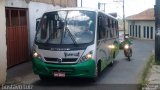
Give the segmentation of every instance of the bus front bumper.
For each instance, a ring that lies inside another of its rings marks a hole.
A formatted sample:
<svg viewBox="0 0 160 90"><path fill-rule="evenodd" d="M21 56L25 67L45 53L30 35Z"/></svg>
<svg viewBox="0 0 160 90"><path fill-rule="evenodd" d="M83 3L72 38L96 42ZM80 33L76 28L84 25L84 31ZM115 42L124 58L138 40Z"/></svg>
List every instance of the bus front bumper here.
<svg viewBox="0 0 160 90"><path fill-rule="evenodd" d="M91 78L96 76L95 72L96 70L96 65L95 60L88 60L84 62L76 64L58 64L46 63L39 59L35 58L34 57L32 61L33 63L33 70L35 74L46 76L54 76L54 74L52 73L59 71L57 72L61 72L65 73L65 77L82 77Z"/></svg>

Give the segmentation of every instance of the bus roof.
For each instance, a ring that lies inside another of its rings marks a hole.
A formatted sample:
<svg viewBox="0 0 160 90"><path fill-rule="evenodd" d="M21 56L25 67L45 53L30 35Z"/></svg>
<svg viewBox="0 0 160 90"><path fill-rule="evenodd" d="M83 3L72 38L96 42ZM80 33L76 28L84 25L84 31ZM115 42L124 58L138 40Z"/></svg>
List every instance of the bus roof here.
<svg viewBox="0 0 160 90"><path fill-rule="evenodd" d="M108 16L115 19L116 18L102 11L97 9L87 8L75 7L71 7L73 8L66 8L54 9L47 11L44 13L56 11L67 10L82 10L93 11L97 13L100 12L107 15Z"/></svg>

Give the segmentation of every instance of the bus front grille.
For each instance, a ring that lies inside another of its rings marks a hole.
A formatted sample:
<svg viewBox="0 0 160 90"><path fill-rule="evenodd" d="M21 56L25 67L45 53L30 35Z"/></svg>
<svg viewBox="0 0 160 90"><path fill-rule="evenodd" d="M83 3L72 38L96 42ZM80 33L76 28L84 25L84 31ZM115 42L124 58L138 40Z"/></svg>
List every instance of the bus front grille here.
<svg viewBox="0 0 160 90"><path fill-rule="evenodd" d="M60 62L63 63L76 62L78 58L61 58L63 59L57 58L51 58L45 57L45 59L44 57L45 61L49 62L58 63Z"/></svg>

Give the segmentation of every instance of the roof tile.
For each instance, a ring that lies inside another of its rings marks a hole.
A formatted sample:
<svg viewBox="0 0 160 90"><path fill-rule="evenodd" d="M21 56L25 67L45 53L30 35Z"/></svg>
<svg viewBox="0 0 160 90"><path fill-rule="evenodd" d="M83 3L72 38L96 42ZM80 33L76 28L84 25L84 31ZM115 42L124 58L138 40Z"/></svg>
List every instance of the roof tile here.
<svg viewBox="0 0 160 90"><path fill-rule="evenodd" d="M134 15L129 16L125 19L130 20L155 20L154 14L154 10L155 9L151 8L149 9L148 9L144 11Z"/></svg>

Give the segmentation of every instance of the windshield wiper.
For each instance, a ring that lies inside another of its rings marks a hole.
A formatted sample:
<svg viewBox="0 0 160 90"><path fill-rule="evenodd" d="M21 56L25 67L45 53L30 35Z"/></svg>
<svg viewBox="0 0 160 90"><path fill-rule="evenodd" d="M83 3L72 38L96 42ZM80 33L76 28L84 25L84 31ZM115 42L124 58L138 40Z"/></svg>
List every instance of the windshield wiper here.
<svg viewBox="0 0 160 90"><path fill-rule="evenodd" d="M72 40L74 44L74 45L78 45L74 37L67 26L65 28L65 32L64 37L66 33L66 31L69 33L70 37Z"/></svg>
<svg viewBox="0 0 160 90"><path fill-rule="evenodd" d="M71 33L69 29L67 28L69 27L65 27L64 34L65 32L64 36L66 34L66 30L68 32L70 37L72 40L74 44L74 45L78 45L74 37ZM54 32L50 33L49 38L45 41L46 45L50 39L54 34ZM63 38L62 37L62 39L63 39Z"/></svg>
<svg viewBox="0 0 160 90"><path fill-rule="evenodd" d="M65 18L65 26L64 26L64 37L66 33L66 30L69 33L71 39L71 38L74 44L74 45L78 45L74 37L67 26L69 24L67 23L68 11ZM62 40L61 40L61 43L62 43ZM63 36L63 35L62 36ZM63 38L62 38L63 39Z"/></svg>

